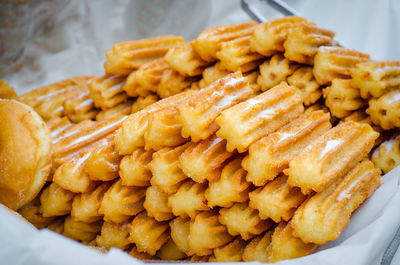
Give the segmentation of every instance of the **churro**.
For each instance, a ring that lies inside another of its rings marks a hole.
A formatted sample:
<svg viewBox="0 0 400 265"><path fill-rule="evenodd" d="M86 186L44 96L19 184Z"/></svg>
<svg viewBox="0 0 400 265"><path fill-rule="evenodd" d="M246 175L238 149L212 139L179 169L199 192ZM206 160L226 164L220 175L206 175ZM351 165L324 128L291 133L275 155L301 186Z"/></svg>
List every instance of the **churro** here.
<svg viewBox="0 0 400 265"><path fill-rule="evenodd" d="M170 235L168 229L169 227L167 222L159 222L152 218L147 215L145 211L135 217L132 222L128 224L127 228L130 234L129 238L131 242L135 243L138 251L142 252L146 252L151 255L155 255L157 250L158 250L170 239Z"/></svg>
<svg viewBox="0 0 400 265"><path fill-rule="evenodd" d="M90 95L94 102L95 106L104 110L110 109L118 104L127 100L128 96L123 89L125 83L126 77L119 75L106 75L93 79L89 84Z"/></svg>
<svg viewBox="0 0 400 265"><path fill-rule="evenodd" d="M371 96L376 98L381 96L392 89L400 87L400 61L392 61L376 62L370 61L357 64L355 68L351 71L351 75L352 79L351 82L353 86L359 88L362 98L367 98Z"/></svg>
<svg viewBox="0 0 400 265"><path fill-rule="evenodd" d="M400 88L391 90L391 91L376 99L374 98L369 101L369 106L366 111L370 116L373 123L380 126L385 130L396 128L400 128Z"/></svg>
<svg viewBox="0 0 400 265"><path fill-rule="evenodd" d="M173 148L164 148L154 153L153 152L152 161L147 165L151 172L152 176L150 181L152 185L158 186L163 192L170 194L175 193L183 182L187 177L179 167L179 157L192 143L186 143L186 144Z"/></svg>
<svg viewBox="0 0 400 265"><path fill-rule="evenodd" d="M213 207L217 206L224 207L230 207L236 202L244 202L248 200L248 194L252 189L249 182L246 181L246 172L241 166L242 158L239 157L231 161L224 167L218 180L209 183L208 189L204 192L207 199L209 207Z"/></svg>
<svg viewBox="0 0 400 265"><path fill-rule="evenodd" d="M146 193L145 200L143 205L149 217L153 217L156 220L160 222L168 220L173 218L175 216L172 212L171 207L168 206L168 193L166 193L162 191L156 186L151 186L147 188Z"/></svg>
<svg viewBox="0 0 400 265"><path fill-rule="evenodd" d="M192 95L196 93L196 91L191 91L189 90L159 101L146 107L143 109L130 115L122 125L120 129L117 132L115 138L115 149L122 155L131 154L135 148L144 147L145 145L144 135L147 129L151 116L156 112L163 111L170 108L175 108L181 104L185 101Z"/></svg>
<svg viewBox="0 0 400 265"><path fill-rule="evenodd" d="M180 119L182 126L182 137L191 137L191 140L195 142L206 139L217 131L219 127L215 121L219 114L224 110L250 97L253 92L249 86L247 77L242 77L241 72L236 72L218 80L190 97L185 103L178 107L180 114Z"/></svg>
<svg viewBox="0 0 400 265"><path fill-rule="evenodd" d="M246 180L257 186L263 186L269 181L273 180L277 175L289 166L289 162L308 145L331 128L330 120L330 115L321 111L307 111L298 118L280 128L275 132L262 138L251 145L250 144L248 155L243 159L242 166L247 172Z"/></svg>
<svg viewBox="0 0 400 265"><path fill-rule="evenodd" d="M129 239L129 233L127 230L127 222L121 223L104 222L101 228L100 236L98 234L95 240L97 246L109 249L113 247L119 248L123 250L128 249L132 244Z"/></svg>
<svg viewBox="0 0 400 265"><path fill-rule="evenodd" d="M72 205L75 194L69 191L64 189L58 185L54 182L53 182L43 190L40 196L41 210L43 217L62 216L71 213Z"/></svg>
<svg viewBox="0 0 400 265"><path fill-rule="evenodd" d="M324 89L325 104L329 109L333 116L335 116L339 118L343 118L349 115L354 111L359 109L365 106L366 102L361 98L359 89L351 85L351 80L337 79L333 79L331 85Z"/></svg>
<svg viewBox="0 0 400 265"><path fill-rule="evenodd" d="M199 34L199 36L194 40L192 44L194 49L200 56L204 61L209 62L214 62L217 58L216 54L220 50L223 43L246 36L250 36L254 30L257 24L256 22L244 22L244 23L224 25L225 26L217 26L206 30Z"/></svg>
<svg viewBox="0 0 400 265"><path fill-rule="evenodd" d="M335 34L331 30L322 29L312 24L308 23L296 23L287 34L287 37L283 45L285 50L284 56L292 61L306 64L313 65L315 56L320 46L329 46L332 44L332 40Z"/></svg>
<svg viewBox="0 0 400 265"><path fill-rule="evenodd" d="M378 148L375 149L371 157L372 162L385 173L387 173L400 164L400 134L397 133L389 139L380 144Z"/></svg>
<svg viewBox="0 0 400 265"><path fill-rule="evenodd" d="M231 152L236 149L240 152L245 152L252 143L264 136L271 133L300 115L304 110L301 96L297 94L294 87L288 86L286 82L282 83L267 91L255 97L249 99L221 112L220 116L215 121L221 128L216 132L217 136L227 140L227 150Z"/></svg>
<svg viewBox="0 0 400 265"><path fill-rule="evenodd" d="M297 92L302 96L304 105L308 106L317 102L322 95L322 91L319 85L316 81L312 72L312 67L304 66L293 72L287 79L288 84L292 86L296 87Z"/></svg>
<svg viewBox="0 0 400 265"><path fill-rule="evenodd" d="M168 204L172 211L175 216L179 216L183 218L189 217L193 220L201 211L209 211L204 193L208 185L197 183L189 179L179 187L179 188L175 194L169 196L168 200Z"/></svg>
<svg viewBox="0 0 400 265"><path fill-rule="evenodd" d="M351 78L351 71L355 68L358 63L364 62L369 60L369 55L362 53L353 50L340 47L333 47L321 46L318 51L314 58L314 67L313 71L315 78L320 85L330 84L332 80L336 78L341 79L347 79Z"/></svg>
<svg viewBox="0 0 400 265"><path fill-rule="evenodd" d="M151 172L148 167L148 165L152 159L153 151L146 151L140 148L134 150L132 154L127 156L124 156L120 164L120 169L119 174L123 185L130 186L146 187L150 185L150 180L152 176Z"/></svg>
<svg viewBox="0 0 400 265"><path fill-rule="evenodd" d="M272 56L270 60L266 60L264 63L260 65L260 74L257 79L257 83L261 88L262 91L265 91L273 87L286 80L288 76L289 76L297 69L297 65L284 57L284 56L280 54L275 54L277 55Z"/></svg>
<svg viewBox="0 0 400 265"><path fill-rule="evenodd" d="M135 187L123 186L121 180L117 180L106 192L103 197L100 208L98 212L104 216L104 221L119 223L126 221L137 214L144 210L143 205L146 189L139 187Z"/></svg>
<svg viewBox="0 0 400 265"><path fill-rule="evenodd" d="M370 125L357 123L358 122L348 121L340 124L327 132L318 138L300 152L289 164L289 168L284 171L289 177L288 181L289 185L300 187L304 194L308 194L313 190L320 193L336 180L340 178L367 155L373 147L375 141L378 137L379 133L375 132Z"/></svg>
<svg viewBox="0 0 400 265"><path fill-rule="evenodd" d="M199 183L204 183L206 180L211 181L215 181L220 177L225 161L234 155L234 153L226 151L226 140L219 138L214 135L209 138L190 145L179 157L179 166L185 175Z"/></svg>
<svg viewBox="0 0 400 265"><path fill-rule="evenodd" d="M262 220L258 214L258 211L254 209L249 207L249 202L244 202L240 203L235 203L232 207L228 208L222 208L219 212L220 215L218 219L220 223L225 225L229 234L233 236L239 235L245 240L251 239L253 237L262 233L270 228L274 223L270 220Z"/></svg>
<svg viewBox="0 0 400 265"><path fill-rule="evenodd" d="M194 254L202 256L209 255L213 253L213 249L220 247L226 244L231 241L233 237L228 233L226 227L218 222L218 215L213 211L206 211L198 214L195 219L191 221L190 226L189 246Z"/></svg>
<svg viewBox="0 0 400 265"><path fill-rule="evenodd" d="M80 221L91 223L102 219L103 217L99 212L100 207L105 193L109 188L112 184L107 182L100 185L90 192L78 194L73 199L71 211L71 215L75 220Z"/></svg>
<svg viewBox="0 0 400 265"><path fill-rule="evenodd" d="M104 67L107 74L120 74L125 75L130 74L133 70L137 69L144 64L159 58L161 58L167 53L169 49L183 42L183 38L178 36L170 35L165 36L161 36L153 38L143 39L123 42L114 44L112 48L106 52L107 61L105 62Z"/></svg>
<svg viewBox="0 0 400 265"><path fill-rule="evenodd" d="M262 187L257 189L249 194L250 201L249 206L259 211L259 216L263 219L271 219L278 224L281 221L289 221L293 215L298 206L307 198L303 195L298 187L290 187L287 181L287 176L282 174Z"/></svg>
<svg viewBox="0 0 400 265"><path fill-rule="evenodd" d="M201 75L204 69L208 64L206 61L202 60L200 56L194 51L193 46L191 42L185 42L173 48L171 48L165 56L165 59L171 67L174 70L185 76L194 76Z"/></svg>
<svg viewBox="0 0 400 265"><path fill-rule="evenodd" d="M323 191L312 196L303 203L296 212L291 222L294 232L294 236L300 237L302 241L308 243L323 244L331 240L337 239L342 231L343 231L350 221L350 215L380 186L380 170L374 167L373 163L368 160L359 163L344 176L344 178L339 178Z"/></svg>
<svg viewBox="0 0 400 265"><path fill-rule="evenodd" d="M250 44L252 36L246 36L239 38L235 39L222 43L220 49L216 54L216 56L220 61L220 67L228 70L233 72L237 71L246 72L250 71L258 67L261 63L263 59L263 56L255 52L251 51Z"/></svg>

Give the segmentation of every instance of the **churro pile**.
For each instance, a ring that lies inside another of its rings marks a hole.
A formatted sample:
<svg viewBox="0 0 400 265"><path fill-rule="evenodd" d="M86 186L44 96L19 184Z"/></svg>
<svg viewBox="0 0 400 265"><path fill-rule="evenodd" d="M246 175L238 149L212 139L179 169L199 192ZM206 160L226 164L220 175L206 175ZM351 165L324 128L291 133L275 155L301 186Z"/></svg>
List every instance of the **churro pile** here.
<svg viewBox="0 0 400 265"><path fill-rule="evenodd" d="M33 200L16 210L38 228L47 228L87 245L104 250L114 247L122 249L138 259L187 260L200 262L247 261L273 262L310 255L322 244L337 239L350 221L350 216L381 184L381 170L388 172L400 163L400 135L396 130L400 125L400 62L375 62L366 54L342 47L334 38L334 33L300 17L286 17L259 24L252 22L220 26L205 30L195 40L188 42L177 36L167 36L117 43L106 53L105 76L78 76L42 87L20 96L19 100L34 109L46 123L51 135L52 149L47 181ZM0 95L16 97L8 88L0 90Z"/></svg>

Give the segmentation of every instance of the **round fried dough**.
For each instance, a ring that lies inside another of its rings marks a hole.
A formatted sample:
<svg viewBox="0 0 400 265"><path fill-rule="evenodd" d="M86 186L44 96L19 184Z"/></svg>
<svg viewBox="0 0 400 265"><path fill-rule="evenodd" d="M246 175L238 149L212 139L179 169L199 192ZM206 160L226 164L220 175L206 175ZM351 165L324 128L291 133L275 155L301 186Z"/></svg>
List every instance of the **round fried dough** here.
<svg viewBox="0 0 400 265"><path fill-rule="evenodd" d="M0 203L4 204L11 209L16 210L28 203L37 195L44 184L50 171L51 159L51 151L52 145L50 132L43 120L31 107L17 101L0 99Z"/></svg>

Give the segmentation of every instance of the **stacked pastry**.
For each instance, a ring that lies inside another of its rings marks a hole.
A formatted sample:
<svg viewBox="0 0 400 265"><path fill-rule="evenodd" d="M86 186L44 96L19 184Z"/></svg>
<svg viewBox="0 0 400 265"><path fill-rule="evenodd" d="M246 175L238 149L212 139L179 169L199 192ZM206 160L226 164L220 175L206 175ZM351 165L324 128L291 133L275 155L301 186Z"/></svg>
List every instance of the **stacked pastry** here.
<svg viewBox="0 0 400 265"><path fill-rule="evenodd" d="M108 52L104 77L77 77L44 87L21 96L20 100L35 109L46 122L53 147L46 171L41 176L42 185L29 193L29 198L12 207L38 228L46 227L85 244L103 249L117 247L140 259L208 261L254 261L271 262L299 257L313 253L319 245L338 238L349 222L351 214L380 186L380 167L386 172L400 163L399 138L393 131L383 131L400 126L398 84L399 62L376 63L369 60L369 56L340 46L333 38L335 34L299 17L288 17L259 24L252 22L215 27L204 31L193 41L184 43L181 37L169 36L118 43ZM15 104L14 100L2 100L0 105ZM371 150L383 141L370 159ZM10 186L18 193L18 187Z"/></svg>

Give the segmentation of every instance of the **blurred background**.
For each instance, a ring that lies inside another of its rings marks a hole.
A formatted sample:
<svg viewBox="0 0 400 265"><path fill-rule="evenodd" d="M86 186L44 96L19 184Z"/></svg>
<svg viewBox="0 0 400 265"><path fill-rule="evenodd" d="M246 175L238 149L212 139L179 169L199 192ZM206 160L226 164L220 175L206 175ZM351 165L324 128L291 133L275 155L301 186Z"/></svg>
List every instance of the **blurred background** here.
<svg viewBox="0 0 400 265"><path fill-rule="evenodd" d="M104 53L116 42L165 34L175 34L184 36L185 40L193 40L203 29L217 25L252 20L241 8L239 0L73 0L0 0L0 76L12 85L20 94L40 86L76 75L84 75L88 74L101 75L103 71ZM284 2L303 16L317 23L321 27L336 31L336 39L344 46L368 53L376 60L400 60L400 0L284 0ZM266 0L247 0L264 20L276 18L282 15L268 5Z"/></svg>

